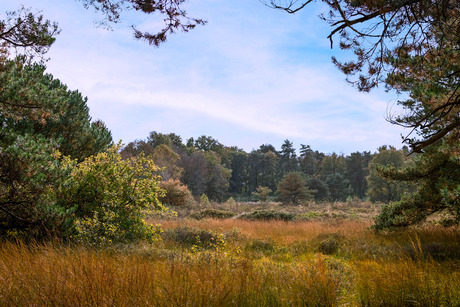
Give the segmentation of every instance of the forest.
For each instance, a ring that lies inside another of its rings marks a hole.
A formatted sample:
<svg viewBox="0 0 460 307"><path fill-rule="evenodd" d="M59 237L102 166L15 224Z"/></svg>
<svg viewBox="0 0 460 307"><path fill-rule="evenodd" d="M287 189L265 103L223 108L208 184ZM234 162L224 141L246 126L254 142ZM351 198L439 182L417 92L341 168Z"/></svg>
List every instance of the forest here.
<svg viewBox="0 0 460 307"><path fill-rule="evenodd" d="M285 140L279 151L272 144L262 144L259 148L248 153L235 146L231 147L225 146L209 136L201 136L195 139L191 138L184 143L180 136L173 133L165 134L153 131L145 140L137 140L126 145L121 151L121 155L125 158L135 157L142 152L151 155L156 165L166 170L161 174L163 182L169 181L171 189L175 180L177 187L184 186L196 199L204 195L212 201L223 202L232 197L236 200L258 201L261 197L260 193L265 194L265 199L278 200L285 204L300 205L309 201L322 202L330 202L345 201L350 198L387 203L400 200L402 195L411 191L410 184L390 180L379 176L377 168L391 166L398 170L411 164L412 158L407 147L400 150L390 146L382 146L376 153L364 152L356 152L349 155L327 154L315 151L308 145L301 144L298 152L289 140Z"/></svg>
<svg viewBox="0 0 460 307"><path fill-rule="evenodd" d="M412 129L400 150L384 144L375 152L355 152L348 155L319 152L307 144L294 145L288 138L277 148L271 144L263 144L249 153L235 146L227 146L210 136L203 135L185 140L174 132L151 131L147 137L124 144L113 139L110 129L102 120L92 120L86 97L76 89L72 89L46 71L46 54L60 32L59 25L24 7L1 16L0 27L0 306L323 306L460 306L460 154L459 81L460 8L456 0L362 1L323 0L329 10L322 18L332 26L330 40L340 37L340 49L354 52L356 59L347 63L333 57L333 62L360 91L369 91L381 83L389 90L407 94L407 100L397 101L404 111L390 119L391 124L401 125ZM174 32L188 32L207 21L190 17L183 8L184 1L84 0L82 4L101 13L106 23L117 22L126 10L163 16L164 28L156 34L132 27L134 37L158 48ZM311 1L273 1L264 4L291 14L303 10Z"/></svg>

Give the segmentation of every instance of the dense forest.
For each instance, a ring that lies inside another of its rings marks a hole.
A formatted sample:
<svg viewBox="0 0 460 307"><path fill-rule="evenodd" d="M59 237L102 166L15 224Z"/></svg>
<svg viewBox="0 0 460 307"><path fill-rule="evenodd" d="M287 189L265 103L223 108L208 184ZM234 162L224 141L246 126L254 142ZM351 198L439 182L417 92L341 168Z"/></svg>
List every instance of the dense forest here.
<svg viewBox="0 0 460 307"><path fill-rule="evenodd" d="M248 153L235 146L225 146L210 136L202 136L182 141L181 137L173 133L165 134L153 131L145 140L138 140L131 142L121 150L121 155L125 158L135 157L142 152L152 157L156 165L165 169L161 174L163 181L175 182L178 186L182 185L198 198L205 194L211 201L221 202L231 197L238 200L259 200L262 192L272 199L287 203L301 204L313 200L317 202L334 201L344 201L348 198L364 199L368 198L372 201L387 203L399 200L404 193L409 193L411 189L410 185L385 179L378 175L378 167L393 166L398 169L408 166L413 159L407 148L398 150L390 146L382 146L376 153L364 152L356 152L349 155L327 154L314 150L308 145L301 144L298 152L290 140L285 140L279 151L272 144L262 144L259 148Z"/></svg>

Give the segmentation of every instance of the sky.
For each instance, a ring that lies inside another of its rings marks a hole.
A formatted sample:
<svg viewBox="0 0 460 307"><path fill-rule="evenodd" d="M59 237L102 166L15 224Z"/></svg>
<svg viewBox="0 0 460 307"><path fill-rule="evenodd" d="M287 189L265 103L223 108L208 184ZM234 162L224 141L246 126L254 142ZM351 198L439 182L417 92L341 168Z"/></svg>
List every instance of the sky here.
<svg viewBox="0 0 460 307"><path fill-rule="evenodd" d="M205 19L208 23L189 32L171 35L166 43L156 48L133 38L131 25L156 33L161 27L161 16L148 16L128 11L121 14L121 21L109 30L96 25L103 17L92 9L86 10L81 2L72 0L19 0L0 3L0 12L18 9L21 4L35 12L40 11L46 19L58 22L62 31L48 53L47 71L73 90L78 90L87 97L91 117L105 122L115 141L121 140L126 144L137 139L146 139L150 131L181 135L184 142L191 137L210 136L227 146L236 146L248 152L264 144L273 144L278 150L287 138L298 148L304 144L322 152L347 154L358 151L376 151L382 144L402 148L401 135L408 133L403 128L390 124L385 118L397 111L397 95L380 89L367 93L361 93L345 81L345 76L331 63L331 55L345 60L345 54L336 47L331 50L327 37L331 28L317 16L325 9L321 4L314 4L294 15L269 8L257 0L190 0L186 7L190 16Z"/></svg>

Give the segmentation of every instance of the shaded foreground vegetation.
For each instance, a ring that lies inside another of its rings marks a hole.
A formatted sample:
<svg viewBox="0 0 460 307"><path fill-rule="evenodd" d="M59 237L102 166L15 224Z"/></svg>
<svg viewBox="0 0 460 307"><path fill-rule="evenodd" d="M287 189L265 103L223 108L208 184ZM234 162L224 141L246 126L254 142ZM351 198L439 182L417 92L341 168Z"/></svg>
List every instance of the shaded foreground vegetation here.
<svg viewBox="0 0 460 307"><path fill-rule="evenodd" d="M302 305L337 306L458 306L460 301L460 234L458 227L440 228L429 225L396 233L377 233L370 229L371 222L363 216L353 219L351 214L346 218L316 217L310 220L253 220L237 218L240 213L234 211L235 217L227 218L198 219L179 217L160 220L156 218L149 221L153 224L162 223L161 240L151 243L126 244L95 248L56 243L32 244L5 242L0 245L0 305L17 306L97 306L298 306ZM284 207L285 212L304 216L313 210ZM330 205L328 210L349 212L353 209ZM250 206L252 204L234 204L225 208L231 212L231 208ZM267 212L275 209L267 205Z"/></svg>

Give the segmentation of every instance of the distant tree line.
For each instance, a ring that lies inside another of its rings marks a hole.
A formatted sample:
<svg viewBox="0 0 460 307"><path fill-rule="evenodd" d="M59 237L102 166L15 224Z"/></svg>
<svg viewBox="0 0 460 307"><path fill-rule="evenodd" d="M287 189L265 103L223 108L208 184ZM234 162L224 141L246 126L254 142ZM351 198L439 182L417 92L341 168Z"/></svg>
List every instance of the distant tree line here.
<svg viewBox="0 0 460 307"><path fill-rule="evenodd" d="M197 138L191 138L183 142L181 137L173 133L165 134L154 131L144 140L136 140L131 142L122 149L121 154L124 158L131 158L143 153L152 156L157 166L166 168L162 176L165 181L172 179L178 180L189 189L194 196L199 197L204 194L213 201L223 201L230 197L241 199L259 199L261 195L288 203L297 203L301 200L328 201L344 201L348 198L365 199L387 203L400 199L404 193L410 191L410 186L385 179L378 175L378 166L393 166L398 169L409 165L412 159L406 147L398 151L392 147L382 146L377 153L365 152L354 152L349 155L327 154L314 150L308 145L301 144L298 154L291 141L285 140L279 151L272 144L262 144L259 148L248 153L234 146L225 146L211 136L201 136ZM282 192L291 189L290 196L283 198ZM297 189L293 187L301 184Z"/></svg>

